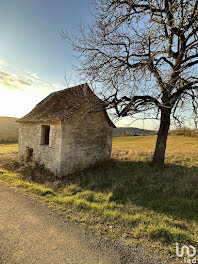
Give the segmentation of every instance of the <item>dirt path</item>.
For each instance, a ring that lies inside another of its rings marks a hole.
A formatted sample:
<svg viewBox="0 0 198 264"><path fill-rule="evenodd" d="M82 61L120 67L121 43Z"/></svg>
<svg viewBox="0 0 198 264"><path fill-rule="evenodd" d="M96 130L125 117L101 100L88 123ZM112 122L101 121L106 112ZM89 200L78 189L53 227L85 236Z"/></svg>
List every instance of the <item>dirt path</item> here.
<svg viewBox="0 0 198 264"><path fill-rule="evenodd" d="M167 261L160 260L155 256L149 254L141 248L137 247L133 248L125 244L108 242L79 225L73 223L66 220L52 211L45 205L39 203L33 199L1 184L0 185L0 264L88 264L116 264L139 263L143 264L156 263L167 263Z"/></svg>

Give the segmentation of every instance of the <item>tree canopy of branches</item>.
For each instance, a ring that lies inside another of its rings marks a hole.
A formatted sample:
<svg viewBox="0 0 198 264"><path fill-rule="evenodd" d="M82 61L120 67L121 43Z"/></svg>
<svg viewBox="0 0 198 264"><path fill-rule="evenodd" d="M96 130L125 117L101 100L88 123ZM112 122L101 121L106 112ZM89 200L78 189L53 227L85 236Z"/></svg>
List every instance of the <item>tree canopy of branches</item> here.
<svg viewBox="0 0 198 264"><path fill-rule="evenodd" d="M78 69L88 80L102 83L105 88L105 100L107 109L111 108L115 109L117 116L122 117L154 108L160 113L160 125L153 159L153 163L159 165L163 165L166 147L167 137L170 125L171 115L176 118L176 114L181 107L185 107L185 103L191 101L195 116L197 112L198 95L198 0L95 0L93 3L94 7L93 12L94 22L86 30L81 29L81 35L74 37L65 35L72 43L74 49L79 56L81 63Z"/></svg>

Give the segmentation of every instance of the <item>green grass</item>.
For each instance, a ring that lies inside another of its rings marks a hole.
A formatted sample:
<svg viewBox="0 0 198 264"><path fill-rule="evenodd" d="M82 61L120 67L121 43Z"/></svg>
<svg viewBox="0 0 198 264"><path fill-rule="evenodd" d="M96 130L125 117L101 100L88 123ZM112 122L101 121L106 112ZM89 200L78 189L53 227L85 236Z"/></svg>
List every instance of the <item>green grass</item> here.
<svg viewBox="0 0 198 264"><path fill-rule="evenodd" d="M53 190L49 188L44 187L44 186L27 182L21 179L21 175L15 173L11 173L5 170L0 169L0 182L5 182L11 184L11 185L19 188L24 189L28 192L41 196L51 195L54 196L55 194Z"/></svg>
<svg viewBox="0 0 198 264"><path fill-rule="evenodd" d="M112 237L121 236L126 237L134 243L140 242L145 245L157 247L175 255L175 242L182 244L191 244L198 248L198 157L197 153L198 143L198 139L185 137L169 137L167 148L166 164L163 169L154 168L150 166L151 154L154 148L156 136L148 136L144 137L136 137L114 138L113 141L112 160L108 162L100 164L82 172L66 178L58 189L55 185L47 186L25 181L21 175L3 170L0 173L0 181L15 186L40 197L52 205L55 205L65 210L70 217L83 222L98 231L110 234Z"/></svg>

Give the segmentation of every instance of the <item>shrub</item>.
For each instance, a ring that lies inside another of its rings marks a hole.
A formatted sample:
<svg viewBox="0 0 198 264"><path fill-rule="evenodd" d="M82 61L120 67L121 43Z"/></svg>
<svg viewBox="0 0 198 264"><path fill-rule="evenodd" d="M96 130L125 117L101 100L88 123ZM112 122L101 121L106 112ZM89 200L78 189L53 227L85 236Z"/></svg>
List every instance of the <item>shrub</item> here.
<svg viewBox="0 0 198 264"><path fill-rule="evenodd" d="M178 136L185 136L194 137L198 137L198 132L197 130L193 130L185 127L180 127L182 128L178 128L174 130L172 130L168 133L171 135Z"/></svg>

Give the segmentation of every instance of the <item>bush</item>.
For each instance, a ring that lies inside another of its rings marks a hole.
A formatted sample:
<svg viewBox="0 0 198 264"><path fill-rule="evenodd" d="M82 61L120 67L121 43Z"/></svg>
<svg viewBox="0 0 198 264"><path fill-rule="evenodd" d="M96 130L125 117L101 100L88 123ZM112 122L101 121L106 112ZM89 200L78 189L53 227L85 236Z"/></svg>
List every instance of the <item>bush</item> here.
<svg viewBox="0 0 198 264"><path fill-rule="evenodd" d="M178 128L174 130L171 130L169 133L169 135L178 136L183 136L194 137L198 137L198 131L196 130L192 130L188 128L184 127L180 127L182 128Z"/></svg>

